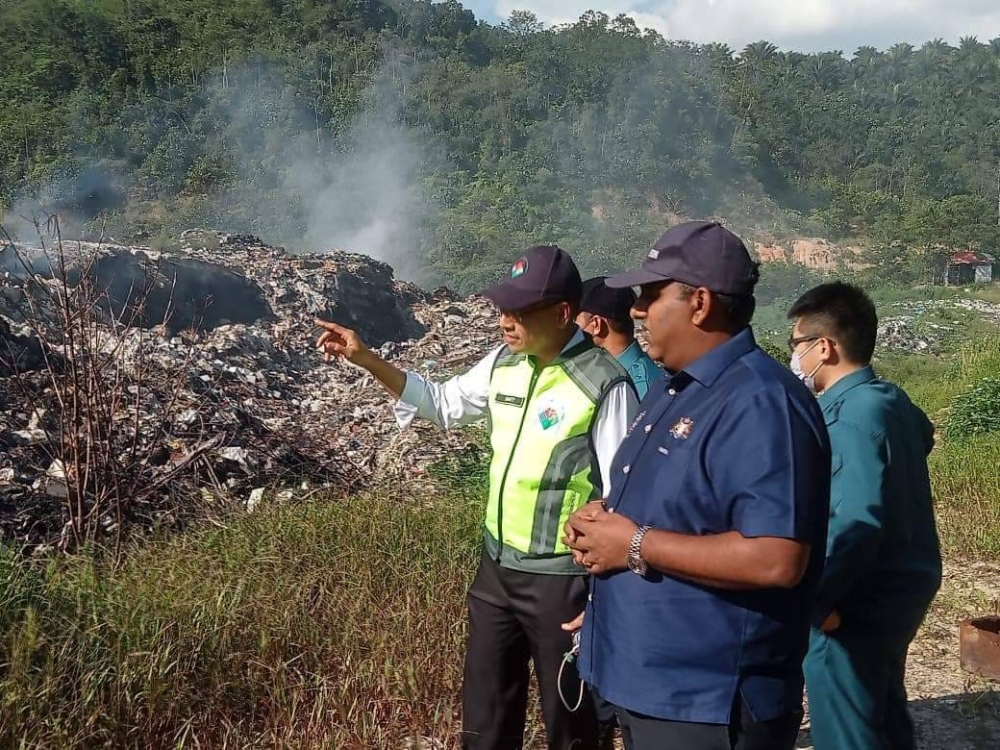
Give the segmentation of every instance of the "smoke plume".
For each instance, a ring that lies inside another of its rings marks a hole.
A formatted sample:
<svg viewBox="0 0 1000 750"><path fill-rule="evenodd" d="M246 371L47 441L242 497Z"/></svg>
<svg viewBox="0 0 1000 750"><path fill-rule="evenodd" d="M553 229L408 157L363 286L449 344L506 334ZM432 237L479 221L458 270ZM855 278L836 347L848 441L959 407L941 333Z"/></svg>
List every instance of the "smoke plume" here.
<svg viewBox="0 0 1000 750"><path fill-rule="evenodd" d="M350 121L336 123L324 94L308 93L290 70L259 60L220 73L203 89L203 99L178 114L151 107L134 115L160 136L129 184L116 175L124 172L100 167L95 154L80 153L77 161L85 166L74 174L51 182L36 194L19 200L3 219L6 228L26 243L38 238L34 221L58 212L64 238L96 238L101 212L112 211L111 234L121 241L148 227L172 236L194 226L260 235L264 240L299 252L338 249L366 254L391 264L399 276L416 280L421 277L419 246L438 207L423 183L443 163L426 133L408 125L402 117L403 90L414 72L393 53L387 51L382 68L374 73ZM164 206L159 221L152 221L142 210L145 205ZM191 175L209 173L206 186L192 185ZM220 175L223 188L213 184Z"/></svg>

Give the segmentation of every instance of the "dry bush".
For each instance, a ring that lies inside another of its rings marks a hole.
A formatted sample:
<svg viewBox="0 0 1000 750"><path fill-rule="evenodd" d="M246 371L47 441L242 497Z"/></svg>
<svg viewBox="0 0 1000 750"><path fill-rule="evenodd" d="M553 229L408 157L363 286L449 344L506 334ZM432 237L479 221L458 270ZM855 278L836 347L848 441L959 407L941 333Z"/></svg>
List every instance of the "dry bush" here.
<svg viewBox="0 0 1000 750"><path fill-rule="evenodd" d="M172 365L149 356L149 344L156 332L143 327L147 299L157 286L166 283L151 266L142 276L142 285L132 284L125 299L111 299L107 288L97 281L92 269L100 256L101 246L85 251L61 240L57 219L39 229L42 252L29 258L4 232L22 276L22 292L15 311L40 344L41 367L24 369L19 354L8 345L0 354L0 362L10 374L3 383L10 399L20 403L31 416L33 450L23 451L46 464L33 467L45 476L38 490L63 501L64 523L60 546L70 552L89 542L111 538L114 549L120 551L126 527L135 522L149 523L152 502L175 488L173 483L219 441L208 438L185 441L196 446L181 456L169 455L169 427L176 417L186 382L190 356Z"/></svg>

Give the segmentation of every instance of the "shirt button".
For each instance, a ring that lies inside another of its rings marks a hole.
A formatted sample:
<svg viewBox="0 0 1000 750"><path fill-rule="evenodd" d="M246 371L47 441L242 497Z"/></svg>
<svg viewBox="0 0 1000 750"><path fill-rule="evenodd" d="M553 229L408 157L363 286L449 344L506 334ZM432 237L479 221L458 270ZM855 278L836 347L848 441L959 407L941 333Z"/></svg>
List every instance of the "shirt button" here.
<svg viewBox="0 0 1000 750"><path fill-rule="evenodd" d="M630 465L627 465L623 467L623 474L629 474L630 470Z"/></svg>
<svg viewBox="0 0 1000 750"><path fill-rule="evenodd" d="M672 396L676 395L676 391L673 387L668 390L668 394Z"/></svg>
<svg viewBox="0 0 1000 750"><path fill-rule="evenodd" d="M646 425L644 429L646 434L650 433L652 430L652 425Z"/></svg>
<svg viewBox="0 0 1000 750"><path fill-rule="evenodd" d="M588 602L592 602L593 598L592 594L588 594Z"/></svg>

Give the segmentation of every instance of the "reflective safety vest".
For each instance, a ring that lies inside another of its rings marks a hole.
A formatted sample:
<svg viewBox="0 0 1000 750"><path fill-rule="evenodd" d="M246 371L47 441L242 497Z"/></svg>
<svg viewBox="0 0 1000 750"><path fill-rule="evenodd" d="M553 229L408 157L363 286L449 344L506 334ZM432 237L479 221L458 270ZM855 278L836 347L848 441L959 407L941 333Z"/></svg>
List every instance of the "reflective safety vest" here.
<svg viewBox="0 0 1000 750"><path fill-rule="evenodd" d="M561 354L557 360L538 370L532 357L502 349L492 371L488 407L489 429L492 454L489 485L490 491L485 520L485 541L487 553L505 567L532 572L559 574L581 574L581 570L572 561L569 549L561 542L564 523L572 513L585 503L603 496L601 475L591 435L594 419L607 392L619 382L630 383L627 373L614 358L587 339Z"/></svg>

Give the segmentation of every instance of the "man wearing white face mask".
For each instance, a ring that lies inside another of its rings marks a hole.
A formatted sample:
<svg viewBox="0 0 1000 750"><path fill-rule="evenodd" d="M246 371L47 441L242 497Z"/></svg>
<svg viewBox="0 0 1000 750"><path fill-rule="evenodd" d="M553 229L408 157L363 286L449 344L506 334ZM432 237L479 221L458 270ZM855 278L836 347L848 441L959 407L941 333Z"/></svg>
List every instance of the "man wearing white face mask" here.
<svg viewBox="0 0 1000 750"><path fill-rule="evenodd" d="M933 446L933 425L900 388L877 378L870 364L876 342L877 316L871 300L859 289L843 283L824 284L802 295L788 314L795 323L789 343L792 354L791 368L819 398L832 448L832 477L826 562L815 606L809 649L804 665L810 707L812 740L817 750L848 748L907 750L915 747L914 729L907 712L904 672L908 648L941 582L941 561L926 457Z"/></svg>
<svg viewBox="0 0 1000 750"><path fill-rule="evenodd" d="M821 361L817 362L815 366L811 372L807 373L802 369L802 358L818 345L821 343L821 339L810 336L797 338L793 336L789 343L792 353L789 367L793 372L813 394L817 394L817 388L815 379L815 375L824 363ZM800 353L798 345L808 342L809 346Z"/></svg>

